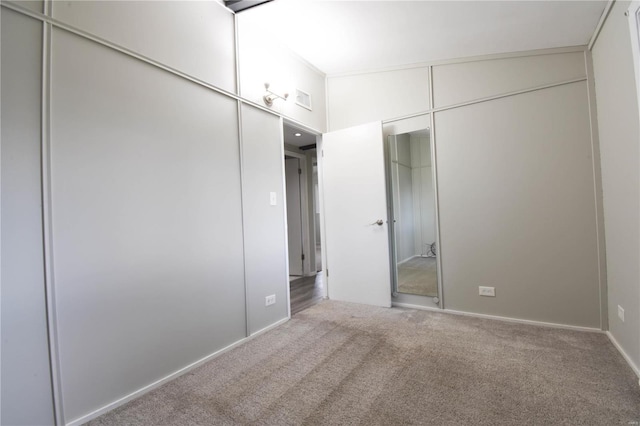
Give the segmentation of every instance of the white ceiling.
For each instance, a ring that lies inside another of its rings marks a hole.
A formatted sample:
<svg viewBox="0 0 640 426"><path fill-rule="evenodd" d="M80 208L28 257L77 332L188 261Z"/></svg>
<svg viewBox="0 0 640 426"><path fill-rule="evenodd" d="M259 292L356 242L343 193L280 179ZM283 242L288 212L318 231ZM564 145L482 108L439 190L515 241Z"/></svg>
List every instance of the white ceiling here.
<svg viewBox="0 0 640 426"><path fill-rule="evenodd" d="M276 0L241 13L241 24L264 28L296 53L327 74L370 70L479 55L581 45L588 44L607 1L561 1L549 0L527 1L401 1Z"/></svg>
<svg viewBox="0 0 640 426"><path fill-rule="evenodd" d="M298 147L307 146L312 145L316 143L316 135L297 128L292 126L287 123L284 123L284 143Z"/></svg>

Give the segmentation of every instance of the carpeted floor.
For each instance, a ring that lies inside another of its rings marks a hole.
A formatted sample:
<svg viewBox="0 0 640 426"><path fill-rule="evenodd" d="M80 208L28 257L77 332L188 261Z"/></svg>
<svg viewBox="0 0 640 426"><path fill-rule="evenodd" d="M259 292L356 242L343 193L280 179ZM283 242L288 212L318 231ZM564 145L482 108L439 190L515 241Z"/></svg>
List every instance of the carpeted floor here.
<svg viewBox="0 0 640 426"><path fill-rule="evenodd" d="M640 421L640 389L635 375L604 334L532 326L439 313L395 308L388 309L330 301L324 301L292 317L291 321L221 356L175 380L93 421L91 425L230 425L245 424L268 425L520 425L625 425Z"/></svg>
<svg viewBox="0 0 640 426"><path fill-rule="evenodd" d="M422 257L418 256L398 265L398 293L404 293L434 297L438 295L437 284L437 269L435 257Z"/></svg>

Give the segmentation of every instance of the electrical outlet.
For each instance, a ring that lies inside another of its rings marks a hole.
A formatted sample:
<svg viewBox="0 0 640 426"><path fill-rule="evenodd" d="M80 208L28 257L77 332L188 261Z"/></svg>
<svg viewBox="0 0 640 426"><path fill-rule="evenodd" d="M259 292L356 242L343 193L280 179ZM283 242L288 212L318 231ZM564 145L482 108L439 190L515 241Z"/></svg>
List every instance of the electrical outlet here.
<svg viewBox="0 0 640 426"><path fill-rule="evenodd" d="M618 315L619 319L623 322L625 321L624 318L624 310L619 304L618 306Z"/></svg>
<svg viewBox="0 0 640 426"><path fill-rule="evenodd" d="M265 301L265 306L269 306L272 305L276 303L276 295L274 294L275 295L266 296Z"/></svg>
<svg viewBox="0 0 640 426"><path fill-rule="evenodd" d="M479 295L482 296L495 297L495 287L493 287L479 286Z"/></svg>
<svg viewBox="0 0 640 426"><path fill-rule="evenodd" d="M277 205L277 197L276 192L270 192L270 205L273 206Z"/></svg>

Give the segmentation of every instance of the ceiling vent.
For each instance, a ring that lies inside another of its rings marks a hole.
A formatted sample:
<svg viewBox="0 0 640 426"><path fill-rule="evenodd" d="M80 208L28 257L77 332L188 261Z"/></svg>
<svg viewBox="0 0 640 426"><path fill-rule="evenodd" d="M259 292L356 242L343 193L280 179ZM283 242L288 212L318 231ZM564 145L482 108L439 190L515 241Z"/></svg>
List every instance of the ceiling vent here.
<svg viewBox="0 0 640 426"><path fill-rule="evenodd" d="M312 110L311 99L311 95L299 89L296 89L296 94L295 98L296 100L296 104L305 108L309 110Z"/></svg>

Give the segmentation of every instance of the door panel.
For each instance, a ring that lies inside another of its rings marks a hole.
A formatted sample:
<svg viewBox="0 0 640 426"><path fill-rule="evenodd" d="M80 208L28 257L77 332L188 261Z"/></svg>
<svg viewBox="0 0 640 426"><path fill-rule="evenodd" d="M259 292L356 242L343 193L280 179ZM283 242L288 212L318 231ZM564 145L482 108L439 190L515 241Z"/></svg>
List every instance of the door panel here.
<svg viewBox="0 0 640 426"><path fill-rule="evenodd" d="M324 209L326 234L328 295L330 299L388 307L391 305L388 227L382 125L380 121L324 134L323 141ZM381 225L375 224L379 220L383 221Z"/></svg>

